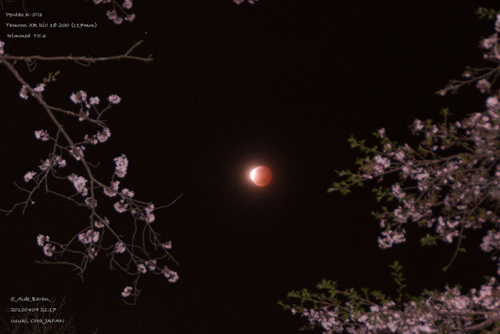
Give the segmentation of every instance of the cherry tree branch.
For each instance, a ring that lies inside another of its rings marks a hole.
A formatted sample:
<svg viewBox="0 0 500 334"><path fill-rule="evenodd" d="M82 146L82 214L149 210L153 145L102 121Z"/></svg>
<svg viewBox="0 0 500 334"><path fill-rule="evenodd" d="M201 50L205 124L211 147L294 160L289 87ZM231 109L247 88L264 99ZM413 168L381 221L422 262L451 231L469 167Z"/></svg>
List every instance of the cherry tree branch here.
<svg viewBox="0 0 500 334"><path fill-rule="evenodd" d="M141 44L142 44L143 40L141 40L136 43L126 52L122 55L103 57L77 56L61 56L49 57L36 55L30 56L16 56L7 54L3 55L0 59L11 60L25 61L29 67L33 66L33 63L38 60L43 61L73 61L78 64L84 66L88 66L97 62L116 60L126 59L131 60L136 60L146 62L148 63L154 60L153 59L152 54L146 58L143 57L133 56L130 55L133 50Z"/></svg>

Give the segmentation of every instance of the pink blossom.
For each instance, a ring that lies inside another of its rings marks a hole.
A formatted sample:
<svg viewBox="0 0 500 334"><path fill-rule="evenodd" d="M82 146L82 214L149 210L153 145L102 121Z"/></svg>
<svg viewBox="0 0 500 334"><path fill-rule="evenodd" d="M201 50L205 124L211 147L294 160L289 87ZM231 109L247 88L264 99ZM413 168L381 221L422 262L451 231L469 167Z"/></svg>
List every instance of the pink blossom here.
<svg viewBox="0 0 500 334"><path fill-rule="evenodd" d="M99 98L97 97L91 97L89 103L91 105L98 105L100 102Z"/></svg>
<svg viewBox="0 0 500 334"><path fill-rule="evenodd" d="M117 242L115 245L115 247L116 253L120 253L120 254L125 252L126 249L124 244L122 243L124 242Z"/></svg>
<svg viewBox="0 0 500 334"><path fill-rule="evenodd" d="M113 20L114 20L118 17L117 14L116 10L110 10L106 12L106 14L108 18L108 19Z"/></svg>
<svg viewBox="0 0 500 334"><path fill-rule="evenodd" d="M115 105L120 103L121 99L118 95L114 94L113 94L108 97L108 101L112 104L116 104Z"/></svg>
<svg viewBox="0 0 500 334"><path fill-rule="evenodd" d="M121 293L124 298L128 297L130 296L133 289L132 287L128 286L126 287L125 288L122 293Z"/></svg>
<svg viewBox="0 0 500 334"><path fill-rule="evenodd" d="M414 131L421 131L423 128L423 123L418 119L417 118L414 122Z"/></svg>
<svg viewBox="0 0 500 334"><path fill-rule="evenodd" d="M43 248L44 254L48 257L52 257L53 255L54 249L55 251L55 246L54 246L49 243L48 243L43 246Z"/></svg>
<svg viewBox="0 0 500 334"><path fill-rule="evenodd" d="M156 265L157 261L155 260L148 260L150 261L146 261L146 265L150 271L154 271L156 269Z"/></svg>
<svg viewBox="0 0 500 334"><path fill-rule="evenodd" d="M84 196L86 197L88 193L88 190L85 185L89 181L84 178L85 177L74 175L76 174L70 174L72 175L68 176L68 180L72 182L74 186L78 193L81 193L83 197Z"/></svg>
<svg viewBox="0 0 500 334"><path fill-rule="evenodd" d="M122 23L123 21L123 17L118 16L114 18L113 21L114 23L118 25ZM116 102L115 104L117 104Z"/></svg>
<svg viewBox="0 0 500 334"><path fill-rule="evenodd" d="M28 88L24 85L23 85L19 93L19 96L23 99L27 100L28 98Z"/></svg>
<svg viewBox="0 0 500 334"><path fill-rule="evenodd" d="M98 251L93 247L91 247L88 251L88 256L92 259L96 259L94 258L98 255Z"/></svg>
<svg viewBox="0 0 500 334"><path fill-rule="evenodd" d="M148 271L147 270L144 264L141 263L137 265L138 272L142 273L140 274L144 274Z"/></svg>
<svg viewBox="0 0 500 334"><path fill-rule="evenodd" d="M78 146L77 145L76 150L80 155L76 154L72 146L69 151L70 155L74 157L76 159L74 160L80 161L81 159L80 154L83 158L84 154L83 151L85 150L85 146L81 145L83 146Z"/></svg>
<svg viewBox="0 0 500 334"><path fill-rule="evenodd" d="M89 208L95 208L97 205L97 200L90 197L87 197L85 200L85 202Z"/></svg>
<svg viewBox="0 0 500 334"><path fill-rule="evenodd" d="M109 219L105 217L99 221L95 221L94 224L95 227L98 228L103 228L105 226L109 226Z"/></svg>
<svg viewBox="0 0 500 334"><path fill-rule="evenodd" d="M124 178L127 172L128 164L128 160L125 155L126 154L122 154L121 156L114 159L116 167L115 168L115 174L120 178Z"/></svg>
<svg viewBox="0 0 500 334"><path fill-rule="evenodd" d="M133 4L132 5L132 1L130 0L125 0L123 4L122 5L123 8L127 9L131 9Z"/></svg>
<svg viewBox="0 0 500 334"><path fill-rule="evenodd" d="M34 91L38 93L39 93L43 92L45 88L45 84L41 83L37 85L38 86L34 88Z"/></svg>
<svg viewBox="0 0 500 334"><path fill-rule="evenodd" d="M91 229L89 229L84 233L80 233L78 237L79 241L83 244L97 243L99 240L99 231L95 231Z"/></svg>
<svg viewBox="0 0 500 334"><path fill-rule="evenodd" d="M115 210L119 213L122 213L127 211L128 209L128 204L123 202L125 201L123 199L118 202L117 201L114 205Z"/></svg>
<svg viewBox="0 0 500 334"><path fill-rule="evenodd" d="M131 198L133 198L135 194L134 192L126 188L125 188L123 189L122 189L121 193L125 196Z"/></svg>
<svg viewBox="0 0 500 334"><path fill-rule="evenodd" d="M136 14L131 13L133 14L129 14L123 19L126 21L130 22L134 21L136 16L134 15Z"/></svg>
<svg viewBox="0 0 500 334"><path fill-rule="evenodd" d="M37 244L42 247L43 247L46 242L49 242L50 238L49 236L45 236L41 234L40 233L37 237Z"/></svg>
<svg viewBox="0 0 500 334"><path fill-rule="evenodd" d="M498 36L499 35L495 34L487 38L483 39L482 44L483 49L489 50L490 49L497 43Z"/></svg>
<svg viewBox="0 0 500 334"><path fill-rule="evenodd" d="M42 165L39 165L39 169L42 171L45 171L49 169L51 164L50 165L50 160L48 159L46 159L44 160Z"/></svg>
<svg viewBox="0 0 500 334"><path fill-rule="evenodd" d="M28 182L33 179L33 178L36 174L37 173L33 171L29 171L31 172L26 173L24 177L25 182Z"/></svg>
<svg viewBox="0 0 500 334"><path fill-rule="evenodd" d="M164 273L165 278L167 278L169 282L174 283L179 279L178 273L167 268L167 266L165 266L162 271L163 275Z"/></svg>
<svg viewBox="0 0 500 334"><path fill-rule="evenodd" d="M35 131L35 135L36 139L43 141L47 141L49 140L49 136L47 130L42 130L44 129Z"/></svg>
<svg viewBox="0 0 500 334"><path fill-rule="evenodd" d="M104 192L108 197L112 197L116 196L119 188L119 185L120 181L112 181L110 187L104 187Z"/></svg>

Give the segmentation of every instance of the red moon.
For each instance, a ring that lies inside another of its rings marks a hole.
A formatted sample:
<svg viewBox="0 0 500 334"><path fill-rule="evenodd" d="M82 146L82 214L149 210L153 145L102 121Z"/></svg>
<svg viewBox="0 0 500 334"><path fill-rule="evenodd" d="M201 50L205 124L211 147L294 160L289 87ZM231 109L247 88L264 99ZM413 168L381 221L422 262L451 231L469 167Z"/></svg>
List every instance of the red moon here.
<svg viewBox="0 0 500 334"><path fill-rule="evenodd" d="M260 186L260 187L268 185L271 182L272 178L272 174L270 169L264 166L260 166L254 169L253 169L250 175L251 178L255 185Z"/></svg>

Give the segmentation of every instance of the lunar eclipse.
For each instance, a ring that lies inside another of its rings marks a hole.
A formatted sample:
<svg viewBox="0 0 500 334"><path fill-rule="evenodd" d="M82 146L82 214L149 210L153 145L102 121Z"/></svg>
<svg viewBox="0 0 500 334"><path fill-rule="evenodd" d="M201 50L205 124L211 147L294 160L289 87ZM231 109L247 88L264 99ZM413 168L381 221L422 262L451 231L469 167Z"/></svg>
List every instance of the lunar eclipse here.
<svg viewBox="0 0 500 334"><path fill-rule="evenodd" d="M250 175L251 178L254 184L261 187L268 185L271 182L272 178L272 174L270 169L264 166L260 166L254 169L253 169Z"/></svg>

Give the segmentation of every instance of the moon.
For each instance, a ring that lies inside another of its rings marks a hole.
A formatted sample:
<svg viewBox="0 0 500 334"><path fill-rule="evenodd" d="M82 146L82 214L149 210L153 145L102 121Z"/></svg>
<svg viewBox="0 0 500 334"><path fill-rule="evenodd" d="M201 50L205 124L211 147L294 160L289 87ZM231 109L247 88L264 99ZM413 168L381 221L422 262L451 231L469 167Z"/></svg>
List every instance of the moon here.
<svg viewBox="0 0 500 334"><path fill-rule="evenodd" d="M261 187L268 185L271 181L272 179L272 175L271 171L268 167L264 166L260 166L254 169L253 169L250 175L251 178L254 184Z"/></svg>

